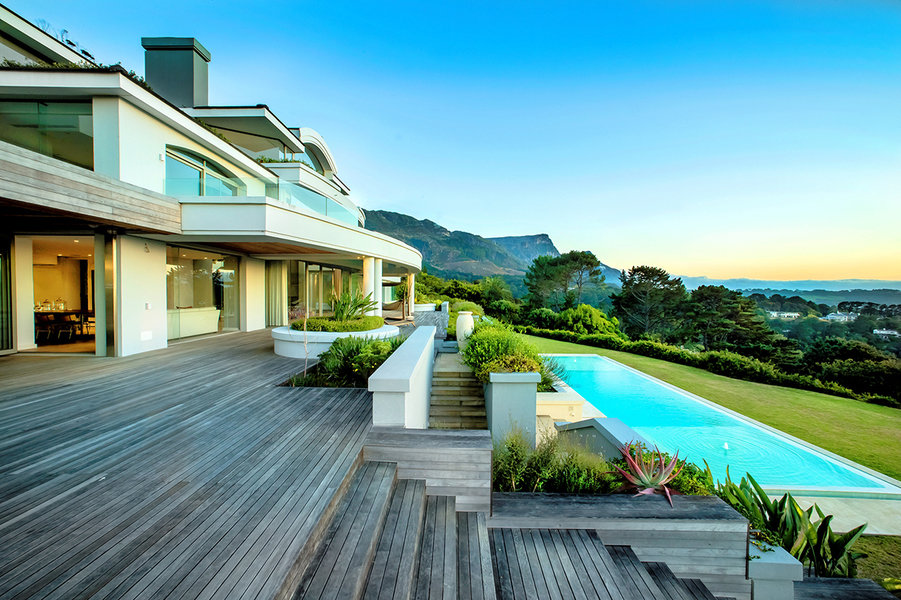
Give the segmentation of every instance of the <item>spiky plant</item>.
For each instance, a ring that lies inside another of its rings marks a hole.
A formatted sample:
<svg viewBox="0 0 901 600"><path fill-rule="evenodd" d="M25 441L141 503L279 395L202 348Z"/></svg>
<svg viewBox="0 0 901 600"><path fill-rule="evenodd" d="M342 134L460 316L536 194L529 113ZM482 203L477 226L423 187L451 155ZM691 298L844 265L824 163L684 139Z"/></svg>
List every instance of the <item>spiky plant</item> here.
<svg viewBox="0 0 901 600"><path fill-rule="evenodd" d="M679 493L674 490L670 490L667 486L681 471L685 464L686 460L678 461L678 451L668 463L664 454L655 445L654 452L645 452L644 444L638 443L624 445L619 449L629 470L627 471L615 465L614 469L626 480L620 489L633 489L637 491L636 495L650 495L656 493L663 493L672 507L671 493Z"/></svg>

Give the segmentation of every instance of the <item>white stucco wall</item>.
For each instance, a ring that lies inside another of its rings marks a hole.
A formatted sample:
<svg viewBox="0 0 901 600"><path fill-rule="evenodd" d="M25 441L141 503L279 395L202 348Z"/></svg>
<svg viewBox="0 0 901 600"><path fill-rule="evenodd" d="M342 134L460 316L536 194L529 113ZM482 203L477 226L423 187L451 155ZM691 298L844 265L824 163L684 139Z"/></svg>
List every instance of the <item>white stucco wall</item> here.
<svg viewBox="0 0 901 600"><path fill-rule="evenodd" d="M223 166L246 184L248 195L264 195L266 183L254 178L251 174L219 154L214 152L165 124L123 99L115 97L94 97L93 103L95 171L147 189L161 193L165 193L165 155L167 145L191 150Z"/></svg>
<svg viewBox="0 0 901 600"><path fill-rule="evenodd" d="M164 243L148 239L130 236L119 236L116 289L118 298L116 319L117 323L117 354L123 356L167 347L166 274L166 252Z"/></svg>
<svg viewBox="0 0 901 600"><path fill-rule="evenodd" d="M14 302L13 310L15 315L14 330L14 346L18 351L32 349L36 347L34 339L34 288L32 255L33 257L33 243L31 238L26 236L16 236L12 245L12 295Z"/></svg>
<svg viewBox="0 0 901 600"><path fill-rule="evenodd" d="M241 262L241 287L243 291L241 298L241 330L250 331L266 328L265 316L265 261L251 258L244 258Z"/></svg>

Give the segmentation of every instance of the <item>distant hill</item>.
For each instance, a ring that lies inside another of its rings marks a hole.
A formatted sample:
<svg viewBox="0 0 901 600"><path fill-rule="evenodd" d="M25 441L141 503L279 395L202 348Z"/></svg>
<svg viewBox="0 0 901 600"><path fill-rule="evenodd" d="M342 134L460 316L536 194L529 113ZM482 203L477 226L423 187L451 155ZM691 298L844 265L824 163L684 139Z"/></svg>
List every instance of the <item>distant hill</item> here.
<svg viewBox="0 0 901 600"><path fill-rule="evenodd" d="M539 234L535 235L514 236L487 238L503 247L527 265L531 264L534 259L540 256L559 256L559 252L550 238L547 234Z"/></svg>
<svg viewBox="0 0 901 600"><path fill-rule="evenodd" d="M761 290L766 289L781 293L785 290L796 291L828 291L873 290L888 289L901 290L901 281L856 279L828 280L797 280L791 281L769 280L760 280L740 278L734 279L715 279L702 276L698 277L682 276L682 280L688 289L694 289L703 285L722 285L730 289L741 290Z"/></svg>
<svg viewBox="0 0 901 600"><path fill-rule="evenodd" d="M533 236L518 236L518 242L507 242L503 245L494 240L466 232L449 230L429 220L420 220L405 214L388 211L366 210L366 227L404 241L422 253L424 264L431 273L447 277L478 278L491 275L522 277L532 260L525 261L522 257L540 247L549 248L555 255L559 254L550 239L544 234Z"/></svg>
<svg viewBox="0 0 901 600"><path fill-rule="evenodd" d="M797 296L816 303L837 306L840 302L847 301L873 302L877 304L901 304L901 289L864 289L828 290L820 289L814 290L792 289L751 288L741 290L745 296L755 293L759 293L769 297L775 294L779 294L786 297Z"/></svg>

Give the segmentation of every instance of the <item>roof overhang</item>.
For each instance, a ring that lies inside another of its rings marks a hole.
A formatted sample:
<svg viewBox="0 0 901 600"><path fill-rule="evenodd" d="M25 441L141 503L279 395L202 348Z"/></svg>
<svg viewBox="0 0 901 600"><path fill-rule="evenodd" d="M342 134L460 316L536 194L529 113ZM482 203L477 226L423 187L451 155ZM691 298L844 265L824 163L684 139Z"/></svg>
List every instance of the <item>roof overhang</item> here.
<svg viewBox="0 0 901 600"><path fill-rule="evenodd" d="M4 6L0 4L0 32L26 48L32 54L40 57L50 63L67 63L94 62L88 58L47 33Z"/></svg>
<svg viewBox="0 0 901 600"><path fill-rule="evenodd" d="M203 107L185 108L184 112L191 116L202 120L207 124L211 126L272 139L279 141L293 152L300 153L304 151L304 145L264 104L252 107L217 107L213 106Z"/></svg>

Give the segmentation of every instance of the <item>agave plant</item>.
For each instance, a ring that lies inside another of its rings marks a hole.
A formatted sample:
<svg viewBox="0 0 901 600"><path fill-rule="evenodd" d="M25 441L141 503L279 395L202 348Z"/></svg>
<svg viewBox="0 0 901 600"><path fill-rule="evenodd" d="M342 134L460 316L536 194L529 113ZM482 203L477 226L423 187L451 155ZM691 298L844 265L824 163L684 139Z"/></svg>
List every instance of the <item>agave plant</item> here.
<svg viewBox="0 0 901 600"><path fill-rule="evenodd" d="M377 302L373 300L371 294L364 295L358 290L346 291L339 295L332 294L331 299L334 320L339 321L346 321L358 318L362 316L368 311L373 309L378 306Z"/></svg>
<svg viewBox="0 0 901 600"><path fill-rule="evenodd" d="M620 449L629 471L614 465L614 469L627 481L619 489L635 489L638 495L648 495L656 493L663 493L671 506L673 505L671 494L679 492L669 489L666 484L672 481L681 471L685 464L686 460L678 461L678 451L668 463L664 454L655 446L654 451L645 453L644 445L640 443L626 444Z"/></svg>

